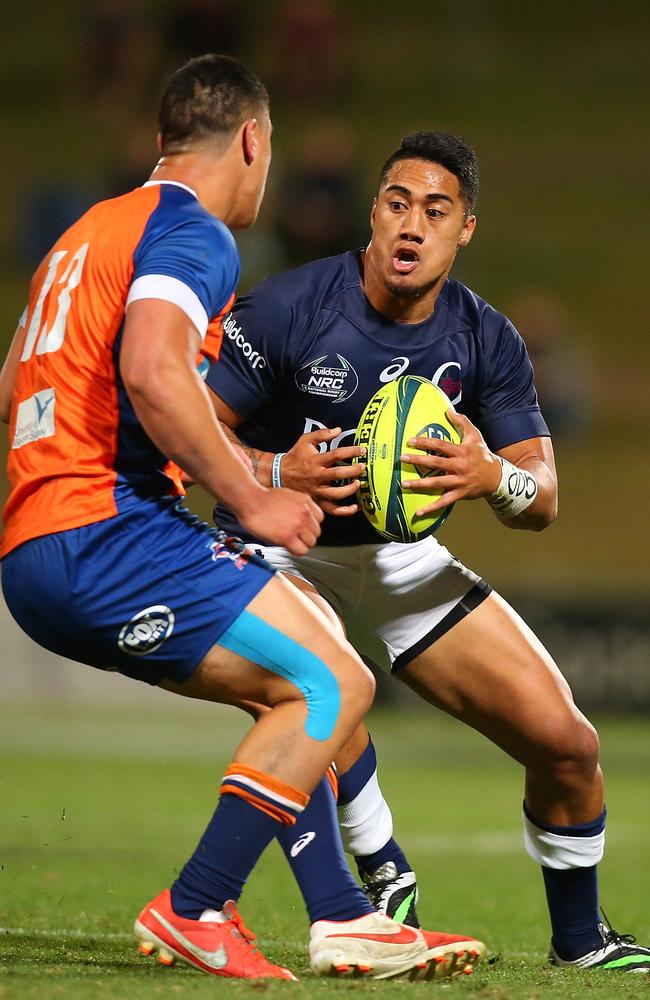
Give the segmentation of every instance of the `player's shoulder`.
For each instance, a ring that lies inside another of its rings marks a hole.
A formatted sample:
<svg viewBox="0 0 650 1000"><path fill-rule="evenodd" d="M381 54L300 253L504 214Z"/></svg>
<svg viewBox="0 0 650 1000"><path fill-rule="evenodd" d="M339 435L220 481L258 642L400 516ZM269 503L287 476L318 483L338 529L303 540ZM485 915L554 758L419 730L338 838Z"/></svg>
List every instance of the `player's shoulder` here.
<svg viewBox="0 0 650 1000"><path fill-rule="evenodd" d="M310 262L269 277L260 282L252 291L242 297L242 301L259 301L268 304L272 303L280 308L291 308L297 315L306 311L310 313L319 308L328 297L344 289L350 281L350 263L354 256L351 252L338 255Z"/></svg>
<svg viewBox="0 0 650 1000"><path fill-rule="evenodd" d="M487 301L467 286L455 279L449 277L441 293L441 298L458 321L467 325L480 336L490 338L501 336L505 333L515 332L511 321Z"/></svg>
<svg viewBox="0 0 650 1000"><path fill-rule="evenodd" d="M152 222L165 230L181 228L183 239L190 233L208 241L210 245L221 251L237 252L236 243L231 231L223 222L208 212L198 200L194 192L182 184L174 182L165 182L157 185L159 199L152 216ZM146 184L143 190L148 190L150 185Z"/></svg>

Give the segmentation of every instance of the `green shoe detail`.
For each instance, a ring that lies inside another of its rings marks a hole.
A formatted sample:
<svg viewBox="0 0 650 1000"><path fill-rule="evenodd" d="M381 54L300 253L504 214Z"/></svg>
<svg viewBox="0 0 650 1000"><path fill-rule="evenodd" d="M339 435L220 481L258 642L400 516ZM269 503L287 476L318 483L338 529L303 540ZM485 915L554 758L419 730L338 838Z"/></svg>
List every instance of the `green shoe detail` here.
<svg viewBox="0 0 650 1000"><path fill-rule="evenodd" d="M398 923L402 923L408 914L411 904L415 902L416 891L414 889L402 902L396 910L392 918Z"/></svg>
<svg viewBox="0 0 650 1000"><path fill-rule="evenodd" d="M637 954L626 956L603 964L599 967L608 969L623 968L632 965L647 965L650 970L650 955Z"/></svg>

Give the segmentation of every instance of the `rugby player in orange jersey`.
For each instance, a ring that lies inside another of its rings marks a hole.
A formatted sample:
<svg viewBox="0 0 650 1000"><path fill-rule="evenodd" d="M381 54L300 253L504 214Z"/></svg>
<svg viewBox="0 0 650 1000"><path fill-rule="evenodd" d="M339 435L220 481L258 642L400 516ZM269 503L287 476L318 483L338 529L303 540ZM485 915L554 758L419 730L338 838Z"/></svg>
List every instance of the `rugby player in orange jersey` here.
<svg viewBox="0 0 650 1000"><path fill-rule="evenodd" d="M238 254L231 231L255 222L272 153L268 97L262 84L237 61L220 55L193 59L172 76L163 95L160 114L160 160L147 184L122 197L95 205L57 241L32 279L28 302L0 378L0 416L10 423L9 496L4 512L2 583L7 604L19 625L45 648L96 667L115 670L182 695L226 703L254 700L271 708L241 742L222 780L220 802L198 846L174 883L143 909L134 925L144 954L157 950L164 964L179 958L216 976L291 979L293 974L260 955L235 906L247 877L268 842L303 813L331 761L371 704L373 679L352 649L327 627L319 612L264 562L191 516L182 505L179 467L215 497L236 508L248 530L300 556L316 542L323 514L305 493L262 487L221 431L195 363L208 330L207 354L216 354L220 318L232 300L239 273ZM471 939L407 929L375 912L342 864L328 907L311 926L311 966L321 975L355 968L374 976L447 974L472 963L483 947ZM334 867L341 844L332 839Z"/></svg>

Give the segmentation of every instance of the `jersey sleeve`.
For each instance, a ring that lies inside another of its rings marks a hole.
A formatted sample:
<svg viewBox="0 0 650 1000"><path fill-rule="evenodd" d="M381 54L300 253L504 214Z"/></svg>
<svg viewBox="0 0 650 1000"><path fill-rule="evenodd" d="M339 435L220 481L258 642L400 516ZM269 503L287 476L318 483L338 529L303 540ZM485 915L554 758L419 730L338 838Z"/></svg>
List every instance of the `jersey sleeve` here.
<svg viewBox="0 0 650 1000"><path fill-rule="evenodd" d="M207 379L208 386L234 411L246 420L265 404L277 396L287 370L287 360L293 327L293 308L285 298L275 292L271 282L263 282L250 293L238 299L232 311L223 321L223 337L219 361L211 366Z"/></svg>
<svg viewBox="0 0 650 1000"><path fill-rule="evenodd" d="M489 447L496 451L522 440L551 435L540 410L534 383L532 365L523 340L514 327L505 317L493 313L493 322L500 321L500 328L490 338L491 347L486 352L486 361L478 405L477 421Z"/></svg>
<svg viewBox="0 0 650 1000"><path fill-rule="evenodd" d="M178 305L190 319L204 339L209 324L233 295L239 276L239 255L232 234L223 224L206 216L195 216L180 222L164 218L147 228L134 256L134 273L127 299L127 306L134 301L145 298L160 298Z"/></svg>

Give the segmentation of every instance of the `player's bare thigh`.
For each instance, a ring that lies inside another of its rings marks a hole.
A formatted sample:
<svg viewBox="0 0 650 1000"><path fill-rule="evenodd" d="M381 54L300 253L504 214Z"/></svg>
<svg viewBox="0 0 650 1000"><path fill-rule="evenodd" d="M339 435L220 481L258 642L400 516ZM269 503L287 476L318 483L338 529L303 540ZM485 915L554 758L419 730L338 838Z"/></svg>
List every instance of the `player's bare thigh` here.
<svg viewBox="0 0 650 1000"><path fill-rule="evenodd" d="M358 759L368 745L369 733L365 723L361 723L336 755L335 763L339 773L344 774ZM346 633L344 625L336 612L323 596L316 589L312 584L299 577L288 574L282 574L317 606L327 618L332 628L344 637Z"/></svg>
<svg viewBox="0 0 650 1000"><path fill-rule="evenodd" d="M322 611L335 635L345 636L344 626L337 613L313 585L302 578L285 573L281 575L294 586ZM369 735L365 724L361 723L337 754L335 762L340 773L345 773L357 760L368 745ZM249 699L244 699L233 703L257 718L269 709L258 702L254 703Z"/></svg>
<svg viewBox="0 0 650 1000"><path fill-rule="evenodd" d="M248 605L247 612L271 626L303 650L307 650L317 658L314 674L314 661L304 663L308 673L306 686L302 689L272 669L266 669L221 645L214 645L184 684L165 681L160 685L173 692L195 698L239 705L246 701L268 705L274 710L263 714L236 750L237 762L258 767L297 787L314 787L330 761L353 732L370 705L374 691L374 680L370 672L344 638L336 633L311 601L278 575L273 577ZM289 649L287 661L277 662L280 669L290 667L303 679L300 649ZM308 721L310 716L327 722L326 732L315 738L309 736ZM335 701L331 674L335 679ZM251 655L254 659L256 649L252 646ZM295 725L302 716L303 724ZM259 649L263 656L268 650Z"/></svg>
<svg viewBox="0 0 650 1000"><path fill-rule="evenodd" d="M283 679L260 667L244 663L240 657L217 645L184 685L179 685L172 681L164 681L161 686L176 693L205 700L212 700L238 707L249 713L254 719L258 719L281 701L301 696L296 688ZM318 609L318 628L329 635L336 650L343 648L346 653L352 653L356 663L349 664L348 669L361 665L367 676L371 674L345 639L344 626L335 611L310 583L301 578L279 573L270 583L283 579L284 587L278 598L284 600L288 584L300 592L299 607L312 605ZM341 774L348 770L367 746L369 737L365 724L361 723L336 754L336 763ZM247 609L272 623L282 621L282 629L288 635L284 604L280 618L274 596L271 606L266 602L263 609L254 604L270 589L268 584ZM303 643L324 659L322 637L313 647ZM295 602L289 602L296 613Z"/></svg>
<svg viewBox="0 0 650 1000"><path fill-rule="evenodd" d="M493 592L475 609L416 658L400 670L398 676L424 698L483 733L521 763L535 767L541 760L559 756L567 749L573 754L575 739L582 739L581 733L593 733L593 729L574 704L569 686L545 648L526 624L502 598Z"/></svg>
<svg viewBox="0 0 650 1000"><path fill-rule="evenodd" d="M349 679L363 677L371 687L374 683L370 671L346 640L342 628L333 623L331 607L327 619L316 601L307 597L278 573L248 604L246 611L262 620L314 654L325 663L334 675L343 691L350 687ZM207 654L188 679L182 685L167 679L160 684L166 689L190 697L243 706L256 703L271 707L300 696L293 684L283 677L253 663L217 644Z"/></svg>

